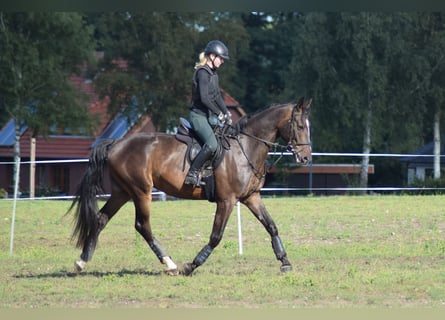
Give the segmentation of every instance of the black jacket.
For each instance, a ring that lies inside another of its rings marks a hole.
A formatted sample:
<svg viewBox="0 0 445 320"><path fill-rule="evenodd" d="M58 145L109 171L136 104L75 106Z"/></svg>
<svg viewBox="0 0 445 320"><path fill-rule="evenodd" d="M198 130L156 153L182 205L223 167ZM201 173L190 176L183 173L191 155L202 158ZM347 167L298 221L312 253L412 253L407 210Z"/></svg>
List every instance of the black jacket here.
<svg viewBox="0 0 445 320"><path fill-rule="evenodd" d="M217 115L221 112L225 115L228 111L221 94L219 86L219 79L216 70L211 69L209 66L205 65L196 69L193 76L192 91L192 104L191 109L209 117L212 113Z"/></svg>

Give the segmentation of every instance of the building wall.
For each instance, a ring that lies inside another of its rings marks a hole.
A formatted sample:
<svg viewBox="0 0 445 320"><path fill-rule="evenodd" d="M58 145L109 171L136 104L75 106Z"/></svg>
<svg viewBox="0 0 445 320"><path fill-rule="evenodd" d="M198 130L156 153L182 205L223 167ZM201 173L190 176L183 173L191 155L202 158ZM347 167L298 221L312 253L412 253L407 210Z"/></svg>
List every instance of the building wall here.
<svg viewBox="0 0 445 320"><path fill-rule="evenodd" d="M347 182L359 176L355 174L321 173L315 173L311 175L307 173L292 173L287 176L285 180L281 179L278 181L274 180L274 174L270 174L267 179L264 188L281 188L285 189L300 188L305 190L290 191L279 191L264 193L267 194L273 194L280 195L289 194L302 195L311 193L317 195L342 195L348 192L344 190L315 190L317 189L321 189L344 188L351 187ZM312 178L312 184L310 181Z"/></svg>
<svg viewBox="0 0 445 320"><path fill-rule="evenodd" d="M1 164L0 167L0 189L4 189L9 194L7 195L11 195L13 191L12 181L13 165L11 164ZM9 158L0 158L0 162L8 162L12 160Z"/></svg>

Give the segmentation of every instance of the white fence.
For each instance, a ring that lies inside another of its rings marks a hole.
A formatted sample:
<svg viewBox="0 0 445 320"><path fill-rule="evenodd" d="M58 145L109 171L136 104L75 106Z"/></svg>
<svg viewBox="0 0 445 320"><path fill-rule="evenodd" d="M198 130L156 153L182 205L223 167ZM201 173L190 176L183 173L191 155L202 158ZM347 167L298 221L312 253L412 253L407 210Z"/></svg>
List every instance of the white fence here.
<svg viewBox="0 0 445 320"><path fill-rule="evenodd" d="M443 188L412 188L392 187L350 188L314 188L310 187L308 188L263 188L260 190L264 192L273 191L294 191L298 190L305 191L321 191L325 190L352 191L392 191L425 189L445 189ZM1 199L4 200L14 200L11 225L10 254L13 255L14 228L16 209L16 200L43 200L66 199L72 199L73 196L36 197L32 198L18 198L17 195L17 184L16 184L13 198ZM312 156L325 156L358 157L368 156L371 157L431 157L434 155L400 154L373 154L351 153L319 153L313 152ZM20 162L19 165L30 164L40 164L63 163L71 163L88 162L88 159L73 159L71 160L65 160L31 161ZM241 219L239 201L237 205L238 233L239 247L239 254L243 254ZM153 195L159 195L162 201L166 199L165 193L160 191L154 191ZM293 155L290 153L276 153L270 152L270 156L286 156ZM14 162L0 162L0 165L14 165ZM110 195L101 195L98 197L107 197ZM18 177L14 180L18 181ZM441 155L442 158L445 155Z"/></svg>
<svg viewBox="0 0 445 320"><path fill-rule="evenodd" d="M426 188L404 187L393 186L387 187L364 187L366 188L354 187L328 188L312 188L312 177L310 173L310 180L308 188L295 188L291 187L285 188L262 188L261 192L290 191L309 191L310 193L314 191L401 191L430 190L440 190L445 188ZM314 152L311 154L315 157L358 157L369 156L370 158L375 157L434 157L434 155L402 154L386 154L372 153L368 154L360 153L322 153ZM20 162L20 165L41 164L79 163L84 162L88 162L88 159L72 159L68 160L49 160L27 161ZM48 200L73 199L73 196L66 195L68 196L58 196L36 197L29 198L23 197L16 198L19 200ZM158 196L160 200L166 200L167 198L165 193L161 191L155 190L152 195ZM268 156L289 156L293 154L286 152L282 153L280 152L270 152ZM14 165L14 162L0 162L0 165ZM9 197L1 200L11 200L14 198ZM104 194L99 197L107 197L110 195ZM445 155L440 155L440 157L445 157Z"/></svg>

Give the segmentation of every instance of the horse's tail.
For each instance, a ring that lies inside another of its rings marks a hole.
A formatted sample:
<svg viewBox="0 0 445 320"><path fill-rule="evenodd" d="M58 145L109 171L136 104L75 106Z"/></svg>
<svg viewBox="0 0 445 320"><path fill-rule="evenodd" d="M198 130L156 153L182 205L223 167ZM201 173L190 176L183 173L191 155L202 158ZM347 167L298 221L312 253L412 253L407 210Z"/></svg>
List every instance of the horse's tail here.
<svg viewBox="0 0 445 320"><path fill-rule="evenodd" d="M75 207L74 217L75 225L72 236L73 239L77 238L77 247L82 248L88 239L94 242L97 240L96 236L99 227L97 211L98 213L97 195L103 192L103 175L108 152L114 141L111 138L106 140L102 141L91 150L87 169L76 192L75 197L67 213L68 213Z"/></svg>

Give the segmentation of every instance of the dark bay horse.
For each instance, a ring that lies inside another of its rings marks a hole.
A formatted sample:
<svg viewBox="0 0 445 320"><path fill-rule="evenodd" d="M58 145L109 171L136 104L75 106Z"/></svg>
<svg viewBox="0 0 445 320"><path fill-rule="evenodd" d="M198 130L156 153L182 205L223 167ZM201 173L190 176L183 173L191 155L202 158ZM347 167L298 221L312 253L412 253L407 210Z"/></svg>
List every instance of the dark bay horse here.
<svg viewBox="0 0 445 320"><path fill-rule="evenodd" d="M127 201L132 200L135 208L135 227L148 244L161 263L166 265L168 274L178 274L191 275L196 268L203 264L221 240L229 217L235 204L239 201L248 207L253 214L263 225L271 237L271 244L277 260L281 260L281 271L286 272L292 269L282 242L279 236L277 227L266 209L260 194L267 173L266 160L272 147L280 146L292 153L297 163L308 164L312 156L309 123L308 119L311 101L301 98L299 102L272 106L247 117L245 124L239 133L233 138L221 164L214 170L216 211L209 241L196 256L191 263L186 263L180 271L160 243L153 234L150 222L150 208L153 187L173 196L186 199L206 199L202 188L183 184L189 166L183 167L186 145L178 141L174 135L161 133L145 133L135 134L118 140L104 141L92 149L87 170L83 177L74 200L68 212L75 208L75 227L72 236L77 238L77 246L83 249L79 260L75 262L76 273L82 271L87 263L92 258L100 233L109 221ZM97 195L101 190L104 166L108 166L111 183L111 196L99 211L97 203ZM287 146L282 146L275 142L280 137L287 141Z"/></svg>

